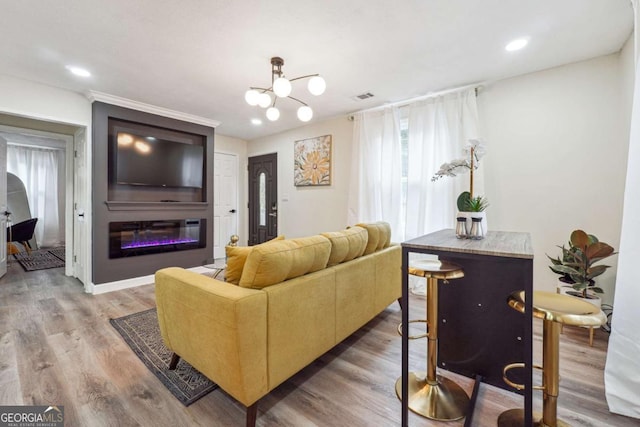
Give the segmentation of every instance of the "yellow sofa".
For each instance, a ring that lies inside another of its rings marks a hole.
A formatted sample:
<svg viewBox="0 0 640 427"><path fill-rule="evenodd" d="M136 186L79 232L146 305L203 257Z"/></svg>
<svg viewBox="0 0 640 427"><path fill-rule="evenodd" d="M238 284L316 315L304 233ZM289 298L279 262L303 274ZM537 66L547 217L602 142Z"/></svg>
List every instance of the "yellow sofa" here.
<svg viewBox="0 0 640 427"><path fill-rule="evenodd" d="M160 329L166 346L174 352L173 368L181 357L247 407L247 425L255 425L258 400L347 337L401 297L401 248L390 244L390 229L387 223L364 224L341 231L299 239L277 240L242 250L246 259L238 285L221 281L176 267L159 270L156 274L156 296Z"/></svg>

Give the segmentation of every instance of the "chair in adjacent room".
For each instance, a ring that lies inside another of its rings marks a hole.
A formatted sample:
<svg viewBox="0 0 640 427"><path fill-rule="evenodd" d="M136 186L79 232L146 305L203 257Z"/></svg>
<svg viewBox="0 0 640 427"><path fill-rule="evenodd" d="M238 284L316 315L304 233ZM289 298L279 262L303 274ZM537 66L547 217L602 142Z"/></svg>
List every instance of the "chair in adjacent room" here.
<svg viewBox="0 0 640 427"><path fill-rule="evenodd" d="M7 228L7 244L13 246L13 248L9 248L8 253L15 253L13 242L16 242L22 244L29 255L31 254L31 247L29 242L33 237L38 218L32 218L13 225Z"/></svg>

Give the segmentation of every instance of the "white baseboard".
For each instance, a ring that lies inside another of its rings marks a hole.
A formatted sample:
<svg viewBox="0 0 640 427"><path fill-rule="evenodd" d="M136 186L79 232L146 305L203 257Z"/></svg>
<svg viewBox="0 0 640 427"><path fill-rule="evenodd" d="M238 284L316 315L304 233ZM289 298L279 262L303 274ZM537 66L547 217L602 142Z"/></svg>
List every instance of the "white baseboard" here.
<svg viewBox="0 0 640 427"><path fill-rule="evenodd" d="M116 291L150 284L154 284L154 274L151 275L143 276L100 284L93 284L90 293L96 295ZM186 269L198 273L202 273L211 272L212 270L208 268L200 266L195 267Z"/></svg>

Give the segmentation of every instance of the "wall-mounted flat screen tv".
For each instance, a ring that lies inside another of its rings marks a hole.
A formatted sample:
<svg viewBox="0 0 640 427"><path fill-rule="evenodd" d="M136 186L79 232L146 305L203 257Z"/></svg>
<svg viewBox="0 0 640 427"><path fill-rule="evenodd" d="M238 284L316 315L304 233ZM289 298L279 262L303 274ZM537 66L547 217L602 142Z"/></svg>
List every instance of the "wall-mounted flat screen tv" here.
<svg viewBox="0 0 640 427"><path fill-rule="evenodd" d="M121 184L166 187L202 188L203 180L204 150L202 146L138 135L128 132L117 132L116 183Z"/></svg>

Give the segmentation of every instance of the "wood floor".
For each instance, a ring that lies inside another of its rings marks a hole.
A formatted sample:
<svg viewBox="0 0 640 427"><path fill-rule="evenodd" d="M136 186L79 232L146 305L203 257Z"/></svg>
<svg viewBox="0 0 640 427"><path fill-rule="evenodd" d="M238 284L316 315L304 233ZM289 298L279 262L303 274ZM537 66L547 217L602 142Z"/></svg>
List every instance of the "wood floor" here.
<svg viewBox="0 0 640 427"><path fill-rule="evenodd" d="M109 319L140 311L155 306L153 285L93 296L85 294L80 283L64 276L62 268L26 273L16 262L10 262L8 274L0 280L0 405L64 405L66 426L244 426L245 409L219 389L186 408L146 369L109 323ZM367 325L261 400L258 409L258 426L398 426L400 422L400 404L395 394L394 383L400 375L400 338L395 331L401 315L395 303ZM574 426L640 426L640 420L609 414L604 396L603 373L608 335L600 330L596 334L594 348L589 348L587 330L565 327L561 347L561 387L559 415ZM474 426L494 426L498 415L504 410L521 405L522 398L500 389L482 385L473 419ZM413 369L424 370L426 346L419 342L411 345L410 363ZM410 426L462 426L462 422L436 423L410 413ZM413 296L412 316L419 316L424 303L421 297ZM444 372L440 373L458 380L469 393L473 386L471 380ZM536 321L535 346L540 349L540 328ZM533 405L541 407L541 397L537 394Z"/></svg>

